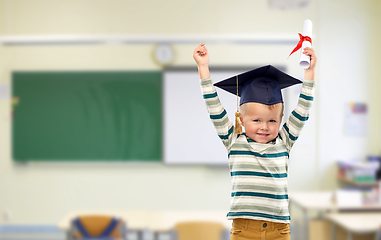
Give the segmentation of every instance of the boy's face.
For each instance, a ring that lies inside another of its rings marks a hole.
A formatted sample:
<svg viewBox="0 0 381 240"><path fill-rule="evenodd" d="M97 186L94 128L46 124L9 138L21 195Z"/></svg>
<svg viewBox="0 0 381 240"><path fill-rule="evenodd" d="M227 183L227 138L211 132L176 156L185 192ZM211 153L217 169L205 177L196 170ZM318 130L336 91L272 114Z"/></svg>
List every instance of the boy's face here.
<svg viewBox="0 0 381 240"><path fill-rule="evenodd" d="M282 104L279 104L270 109L267 105L258 103L251 102L247 104L247 108L242 118L242 124L245 128L246 135L251 139L259 143L267 143L271 141L277 137L279 129L283 115L282 110Z"/></svg>

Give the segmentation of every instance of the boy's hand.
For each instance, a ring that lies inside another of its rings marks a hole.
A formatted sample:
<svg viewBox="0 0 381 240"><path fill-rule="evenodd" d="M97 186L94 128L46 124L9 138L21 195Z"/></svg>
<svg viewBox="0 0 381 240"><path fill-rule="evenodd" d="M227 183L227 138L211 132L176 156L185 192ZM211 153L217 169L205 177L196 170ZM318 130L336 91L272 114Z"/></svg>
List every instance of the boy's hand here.
<svg viewBox="0 0 381 240"><path fill-rule="evenodd" d="M193 57L195 60L198 66L199 76L200 74L200 79L203 79L210 78L210 74L208 65L209 61L209 57L208 52L205 46L205 43L202 43L196 47L193 53Z"/></svg>
<svg viewBox="0 0 381 240"><path fill-rule="evenodd" d="M201 43L203 44L198 45L195 49L193 53L193 58L194 58L196 62L199 67L202 66L208 65L209 61L209 57L208 52L205 46L205 43Z"/></svg>
<svg viewBox="0 0 381 240"><path fill-rule="evenodd" d="M307 55L310 56L310 67L306 69L305 70L305 74L304 79L309 80L314 80L315 76L315 70L317 59L315 52L313 48L305 47L307 48L304 48L302 53Z"/></svg>

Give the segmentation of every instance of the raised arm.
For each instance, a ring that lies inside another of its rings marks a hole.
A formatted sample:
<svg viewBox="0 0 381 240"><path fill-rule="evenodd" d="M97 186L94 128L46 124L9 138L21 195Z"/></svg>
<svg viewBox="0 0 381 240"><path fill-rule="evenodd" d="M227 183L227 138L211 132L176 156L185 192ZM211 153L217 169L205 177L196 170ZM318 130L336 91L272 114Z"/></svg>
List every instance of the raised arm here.
<svg viewBox="0 0 381 240"><path fill-rule="evenodd" d="M216 130L218 135L227 149L229 149L232 141L235 135L233 125L229 119L226 110L222 106L219 99L215 88L211 79L208 65L209 61L209 55L207 50L204 44L199 44L193 52L193 56L197 64L200 77L201 87L204 100L212 122Z"/></svg>
<svg viewBox="0 0 381 240"><path fill-rule="evenodd" d="M313 48L308 48L308 47L303 49L303 54L309 55L310 57L310 67L306 69L305 68L305 73L304 78L305 80L309 80L314 81L315 79L315 70L317 59L315 52Z"/></svg>
<svg viewBox="0 0 381 240"><path fill-rule="evenodd" d="M315 73L315 69L317 60L315 52L313 48L305 48L303 53L311 57L310 63L310 67L305 70L304 80L301 92L299 97L298 104L295 110L291 113L289 118L283 126L280 131L280 135L282 139L285 143L289 152L295 142L298 138L303 127L305 123L308 119L310 110L314 97Z"/></svg>
<svg viewBox="0 0 381 240"><path fill-rule="evenodd" d="M209 55L204 42L196 47L193 53L193 57L197 63L199 75L200 75L200 79L203 79L210 78L210 74L208 65L209 63Z"/></svg>

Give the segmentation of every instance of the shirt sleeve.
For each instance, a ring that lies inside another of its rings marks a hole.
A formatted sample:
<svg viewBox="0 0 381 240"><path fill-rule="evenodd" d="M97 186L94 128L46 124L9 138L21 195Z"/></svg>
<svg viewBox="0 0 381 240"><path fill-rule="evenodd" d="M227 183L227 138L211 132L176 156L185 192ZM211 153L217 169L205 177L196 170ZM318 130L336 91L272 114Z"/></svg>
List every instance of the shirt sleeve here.
<svg viewBox="0 0 381 240"><path fill-rule="evenodd" d="M204 100L212 122L216 130L219 137L222 141L225 147L228 149L230 148L232 141L236 135L234 132L234 128L232 123L229 119L226 111L221 104L215 88L211 79L207 78L208 79L201 79L201 87Z"/></svg>
<svg viewBox="0 0 381 240"><path fill-rule="evenodd" d="M280 136L283 141L286 145L289 152L293 145L298 138L303 127L305 123L308 119L313 100L315 81L304 80L298 102L296 109L292 111L288 119L280 131Z"/></svg>

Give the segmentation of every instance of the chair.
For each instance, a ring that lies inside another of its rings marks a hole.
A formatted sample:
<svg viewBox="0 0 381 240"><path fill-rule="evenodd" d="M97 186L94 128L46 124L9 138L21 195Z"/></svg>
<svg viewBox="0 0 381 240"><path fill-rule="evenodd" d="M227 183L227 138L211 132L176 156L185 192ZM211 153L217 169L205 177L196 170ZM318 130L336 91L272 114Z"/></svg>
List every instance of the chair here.
<svg viewBox="0 0 381 240"><path fill-rule="evenodd" d="M112 216L102 215L83 215L85 216L80 216L72 220L70 227L68 239L71 240L80 240L78 239L87 240L93 239L122 240L126 240L127 229L124 221L120 219L116 218Z"/></svg>
<svg viewBox="0 0 381 240"><path fill-rule="evenodd" d="M381 240L381 225L375 234L375 240Z"/></svg>
<svg viewBox="0 0 381 240"><path fill-rule="evenodd" d="M177 240L218 240L225 239L224 235L226 230L223 224L219 222L205 221L190 221L188 222L180 222L176 224L174 228L177 234Z"/></svg>

